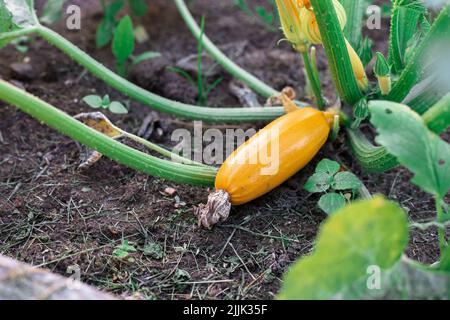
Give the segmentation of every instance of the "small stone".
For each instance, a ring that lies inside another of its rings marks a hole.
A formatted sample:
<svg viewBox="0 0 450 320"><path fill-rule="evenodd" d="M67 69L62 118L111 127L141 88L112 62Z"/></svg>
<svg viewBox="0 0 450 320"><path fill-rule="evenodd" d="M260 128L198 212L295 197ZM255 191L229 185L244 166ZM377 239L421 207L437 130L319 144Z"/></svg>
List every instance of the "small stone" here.
<svg viewBox="0 0 450 320"><path fill-rule="evenodd" d="M164 193L170 196L172 196L178 191L175 189L170 187L166 187L168 188L165 188Z"/></svg>
<svg viewBox="0 0 450 320"><path fill-rule="evenodd" d="M14 79L23 81L27 81L35 79L37 75L33 68L31 64L23 63L12 63L10 67L11 73L11 77Z"/></svg>

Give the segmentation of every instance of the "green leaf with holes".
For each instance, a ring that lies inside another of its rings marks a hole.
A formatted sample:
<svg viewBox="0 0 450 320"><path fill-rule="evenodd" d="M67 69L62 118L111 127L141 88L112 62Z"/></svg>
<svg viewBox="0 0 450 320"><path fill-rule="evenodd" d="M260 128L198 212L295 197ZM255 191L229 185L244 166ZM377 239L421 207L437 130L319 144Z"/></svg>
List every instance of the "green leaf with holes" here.
<svg viewBox="0 0 450 320"><path fill-rule="evenodd" d="M388 152L392 154L397 158L399 162L415 174L412 182L430 194L437 195L444 197L450 188L450 145L429 130L420 116L405 105L386 101L372 101L369 105L371 115L371 121L378 131L378 135L376 141L387 148Z"/></svg>
<svg viewBox="0 0 450 320"><path fill-rule="evenodd" d="M376 197L371 200L367 200L353 203L341 209L333 215L329 217L322 227L318 237L316 246L312 255L302 259L292 266L284 278L283 287L279 296L280 299L329 299L339 297L351 287L359 285L365 286L370 275L369 271L374 265L382 270L388 270L398 263L402 254L408 244L408 223L406 213L395 203L388 201L381 197Z"/></svg>

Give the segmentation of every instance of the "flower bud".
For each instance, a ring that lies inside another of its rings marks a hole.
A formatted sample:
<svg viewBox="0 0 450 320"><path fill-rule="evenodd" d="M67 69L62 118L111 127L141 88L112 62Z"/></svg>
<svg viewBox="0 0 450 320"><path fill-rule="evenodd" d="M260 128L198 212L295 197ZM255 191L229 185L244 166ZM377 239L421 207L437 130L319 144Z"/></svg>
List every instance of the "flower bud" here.
<svg viewBox="0 0 450 320"><path fill-rule="evenodd" d="M322 44L322 40L318 24L314 12L310 6L309 1L305 0L306 1L300 1L303 5L300 10L301 29L303 33L310 42L314 44ZM342 5L338 0L332 0L337 14L341 29L344 29L347 21L346 11Z"/></svg>
<svg viewBox="0 0 450 320"><path fill-rule="evenodd" d="M291 43L295 50L302 52L306 51L308 47L308 42L305 36L301 30L301 23L299 11L300 11L300 6L304 6L303 0L276 0L278 10L283 31L285 36L287 40Z"/></svg>
<svg viewBox="0 0 450 320"><path fill-rule="evenodd" d="M362 91L366 91L368 87L368 79L365 70L364 66L359 56L348 41L349 40L345 40L351 63L352 67L354 73L359 87Z"/></svg>
<svg viewBox="0 0 450 320"><path fill-rule="evenodd" d="M377 52L377 60L374 68L374 72L378 80L379 85L380 89L382 95L387 95L389 94L391 90L391 86L390 67L383 54L379 52Z"/></svg>

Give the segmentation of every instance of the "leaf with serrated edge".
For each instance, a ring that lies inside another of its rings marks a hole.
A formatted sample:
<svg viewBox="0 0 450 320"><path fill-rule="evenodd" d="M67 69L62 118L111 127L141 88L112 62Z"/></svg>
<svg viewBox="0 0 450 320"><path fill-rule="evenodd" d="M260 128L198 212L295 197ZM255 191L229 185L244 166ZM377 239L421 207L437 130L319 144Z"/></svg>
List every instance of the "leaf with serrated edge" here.
<svg viewBox="0 0 450 320"><path fill-rule="evenodd" d="M434 195L445 196L450 187L450 145L428 129L419 115L406 106L396 103L384 101L371 101L369 107L372 115L371 121L378 130L378 134L376 141L387 148L387 150L397 158L399 162L415 174L412 182L427 192Z"/></svg>

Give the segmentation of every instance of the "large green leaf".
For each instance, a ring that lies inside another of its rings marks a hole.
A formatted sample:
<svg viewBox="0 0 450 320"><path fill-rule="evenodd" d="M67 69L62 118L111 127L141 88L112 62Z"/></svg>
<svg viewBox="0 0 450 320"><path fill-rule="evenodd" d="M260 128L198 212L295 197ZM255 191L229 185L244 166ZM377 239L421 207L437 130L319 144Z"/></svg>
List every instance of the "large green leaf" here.
<svg viewBox="0 0 450 320"><path fill-rule="evenodd" d="M0 0L0 49L7 44L13 39L18 37L18 33L23 33L20 35L32 30L31 27L38 25L37 19L35 16L33 6L33 0Z"/></svg>
<svg viewBox="0 0 450 320"><path fill-rule="evenodd" d="M4 2L4 0L0 0L0 33L11 31L11 30L13 26L12 20L12 16L11 12L7 9L6 5Z"/></svg>
<svg viewBox="0 0 450 320"><path fill-rule="evenodd" d="M21 29L30 27L34 26L38 23L34 14L33 0L0 0L0 15L5 16L10 15L11 19L11 24L8 29L3 30L2 22L0 25L0 32L8 32L13 31L16 29Z"/></svg>
<svg viewBox="0 0 450 320"><path fill-rule="evenodd" d="M338 211L327 220L320 231L314 253L310 256L303 258L291 268L285 278L279 298L284 299L329 299L335 297L356 285L365 284L369 276L368 268L374 266L383 270L391 268L398 262L408 242L408 226L406 214L398 205L378 196L370 200L355 202Z"/></svg>
<svg viewBox="0 0 450 320"><path fill-rule="evenodd" d="M434 270L403 257L392 269L382 271L378 274L379 288L368 288L364 280L350 287L333 298L348 299L380 299L393 300L406 299L410 300L415 299L424 299L428 300L435 299L443 299L448 300L450 297L450 273L444 271Z"/></svg>
<svg viewBox="0 0 450 320"><path fill-rule="evenodd" d="M415 174L412 182L427 192L442 197L444 197L450 188L450 146L437 135L433 133L429 130L420 116L405 105L386 101L370 101L369 106L372 115L371 120L378 130L377 142L386 147L389 152L397 158L399 162Z"/></svg>

